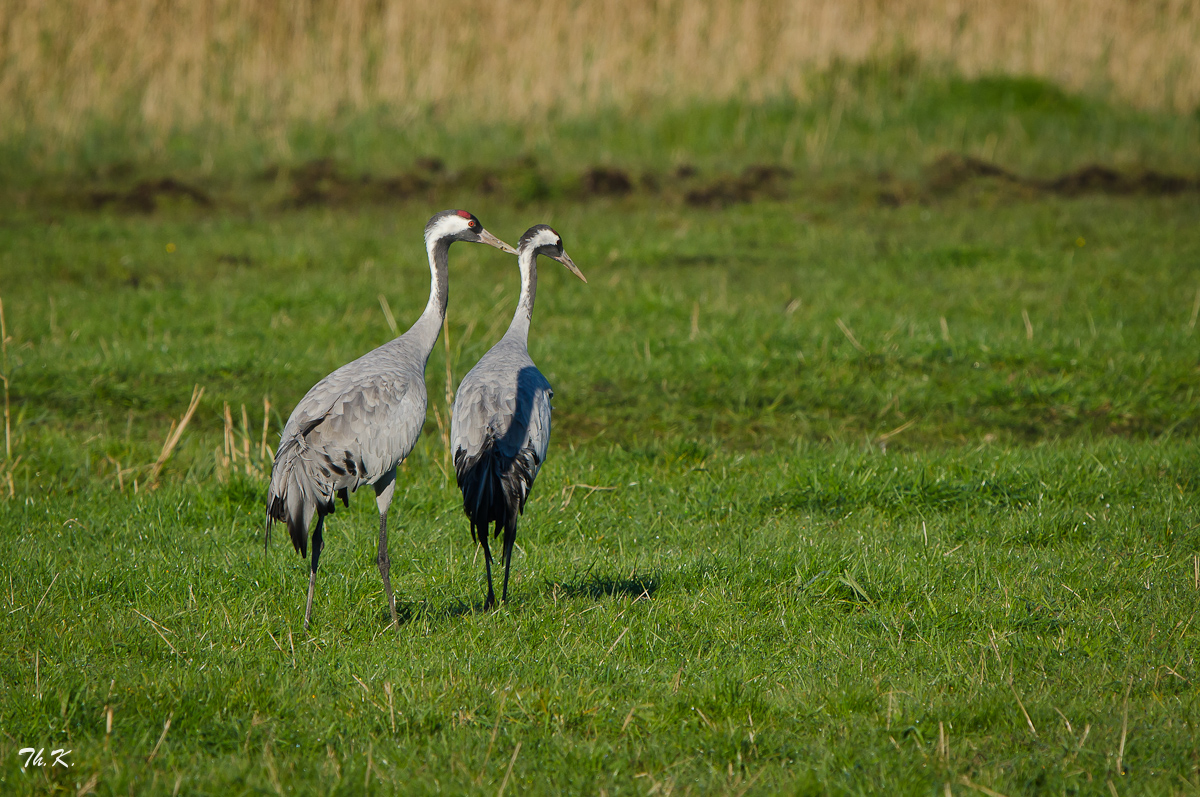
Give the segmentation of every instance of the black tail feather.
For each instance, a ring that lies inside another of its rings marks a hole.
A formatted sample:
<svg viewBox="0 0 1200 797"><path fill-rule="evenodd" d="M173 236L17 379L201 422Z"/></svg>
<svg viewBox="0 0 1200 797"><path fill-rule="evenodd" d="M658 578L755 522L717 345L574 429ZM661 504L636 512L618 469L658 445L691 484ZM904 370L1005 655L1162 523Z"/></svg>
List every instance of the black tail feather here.
<svg viewBox="0 0 1200 797"><path fill-rule="evenodd" d="M485 536L489 526L494 523L515 530L517 518L522 513L539 464L533 451L523 450L515 457L506 457L497 450L494 441L489 440L477 455L469 456L461 449L454 454L457 482L463 494L463 507L474 529L480 529ZM500 531L499 525L496 530L497 537Z"/></svg>

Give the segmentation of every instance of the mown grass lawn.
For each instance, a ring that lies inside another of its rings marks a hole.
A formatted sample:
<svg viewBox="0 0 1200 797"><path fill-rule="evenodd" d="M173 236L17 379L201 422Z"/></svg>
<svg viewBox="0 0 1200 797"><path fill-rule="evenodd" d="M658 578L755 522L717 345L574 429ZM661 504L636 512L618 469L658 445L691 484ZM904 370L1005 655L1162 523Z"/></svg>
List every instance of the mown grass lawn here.
<svg viewBox="0 0 1200 797"><path fill-rule="evenodd" d="M985 181L892 207L857 189L806 189L799 178L783 198L700 208L664 196L525 201L471 192L397 204L297 209L164 207L154 214L11 206L0 229L13 459L0 474L0 628L0 783L5 793L476 793L1191 794L1200 788L1200 628L1199 330L1200 201L1195 193L1057 196ZM520 528L509 604L482 613L483 577L442 448L446 359L458 380L506 326L518 291L515 263L494 250L453 247L448 345L440 341L427 373L435 416L402 473L392 516L392 575L405 622L391 632L374 562L374 506L361 495L329 521L311 633L302 630L306 567L281 536L262 552L264 396L270 445L294 403L317 378L389 337L380 293L403 329L421 310L429 289L419 232L431 211L464 204L509 242L534 221L554 223L589 285L544 262L530 351L557 391L552 449ZM206 391L155 487L149 471L196 384ZM44 748L47 766L21 770L23 747ZM51 765L53 749L69 749L70 769ZM225 450L227 403L237 458Z"/></svg>

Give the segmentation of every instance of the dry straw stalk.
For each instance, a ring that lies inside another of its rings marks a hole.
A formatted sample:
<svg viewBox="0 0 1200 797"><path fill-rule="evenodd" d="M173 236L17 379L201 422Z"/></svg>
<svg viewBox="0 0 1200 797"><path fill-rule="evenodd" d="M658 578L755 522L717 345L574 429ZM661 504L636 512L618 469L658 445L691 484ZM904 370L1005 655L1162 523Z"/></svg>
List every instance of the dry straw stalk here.
<svg viewBox="0 0 1200 797"><path fill-rule="evenodd" d="M151 468L150 475L150 482L151 486L157 485L159 476L163 467L181 438L197 407L206 389L195 384L189 406L177 424L173 421L162 449L158 458Z"/></svg>

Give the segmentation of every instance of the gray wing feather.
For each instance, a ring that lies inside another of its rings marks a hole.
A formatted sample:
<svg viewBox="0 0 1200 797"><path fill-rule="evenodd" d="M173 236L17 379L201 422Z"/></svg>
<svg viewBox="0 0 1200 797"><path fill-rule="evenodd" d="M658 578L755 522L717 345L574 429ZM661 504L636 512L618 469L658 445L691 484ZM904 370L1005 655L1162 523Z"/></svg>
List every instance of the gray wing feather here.
<svg viewBox="0 0 1200 797"><path fill-rule="evenodd" d="M338 488L347 487L353 491L364 484L374 483L406 458L417 441L424 423L426 407L424 390L416 390L401 380L389 379L384 375L374 375L359 382L332 402L321 421L307 436L309 445L336 461L350 454L355 467L339 480Z"/></svg>
<svg viewBox="0 0 1200 797"><path fill-rule="evenodd" d="M491 521L515 522L516 514L522 510L547 451L550 436L552 391L544 376L535 368L524 350L508 351L500 344L481 360L462 382L456 395L451 426L451 444L458 483L463 492L465 510L475 527L484 527Z"/></svg>
<svg viewBox="0 0 1200 797"><path fill-rule="evenodd" d="M311 453L323 455L341 467L347 454L352 455L354 468L338 480L337 490L346 487L354 491L361 485L375 482L407 457L418 439L425 420L426 400L423 380L412 380L401 373L343 374L339 370L314 386L296 408L284 430L281 448L291 439L303 437Z"/></svg>
<svg viewBox="0 0 1200 797"><path fill-rule="evenodd" d="M489 440L503 456L512 458L525 449L535 454L539 465L544 460L548 446L551 426L551 400L553 393L546 379L531 364L519 371L506 374L483 373L465 378L456 395L451 424L451 446L454 451L462 450L469 455L478 454Z"/></svg>
<svg viewBox="0 0 1200 797"><path fill-rule="evenodd" d="M306 554L308 526L315 511L332 512L335 494L345 497L365 484L375 483L407 457L418 439L425 420L426 398L423 373L415 373L387 349L378 349L323 378L298 403L285 426L275 460L268 497L268 529L272 520L287 521L295 548Z"/></svg>

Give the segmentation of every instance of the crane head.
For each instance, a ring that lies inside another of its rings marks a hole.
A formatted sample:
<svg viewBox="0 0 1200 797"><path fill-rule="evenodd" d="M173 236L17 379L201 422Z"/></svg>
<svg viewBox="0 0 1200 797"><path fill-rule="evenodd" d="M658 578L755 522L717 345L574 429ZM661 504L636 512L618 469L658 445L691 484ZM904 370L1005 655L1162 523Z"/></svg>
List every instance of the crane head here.
<svg viewBox="0 0 1200 797"><path fill-rule="evenodd" d="M532 251L534 258L538 255L544 255L561 263L565 266L574 274L586 283L587 279L577 267L564 250L562 240L558 233L547 225L540 224L532 227L521 236L518 246L518 256L525 252Z"/></svg>
<svg viewBox="0 0 1200 797"><path fill-rule="evenodd" d="M482 223L470 212L463 210L446 210L434 215L426 225L425 236L427 244L439 240L475 242L487 244L507 253L515 254L516 250L484 229Z"/></svg>

